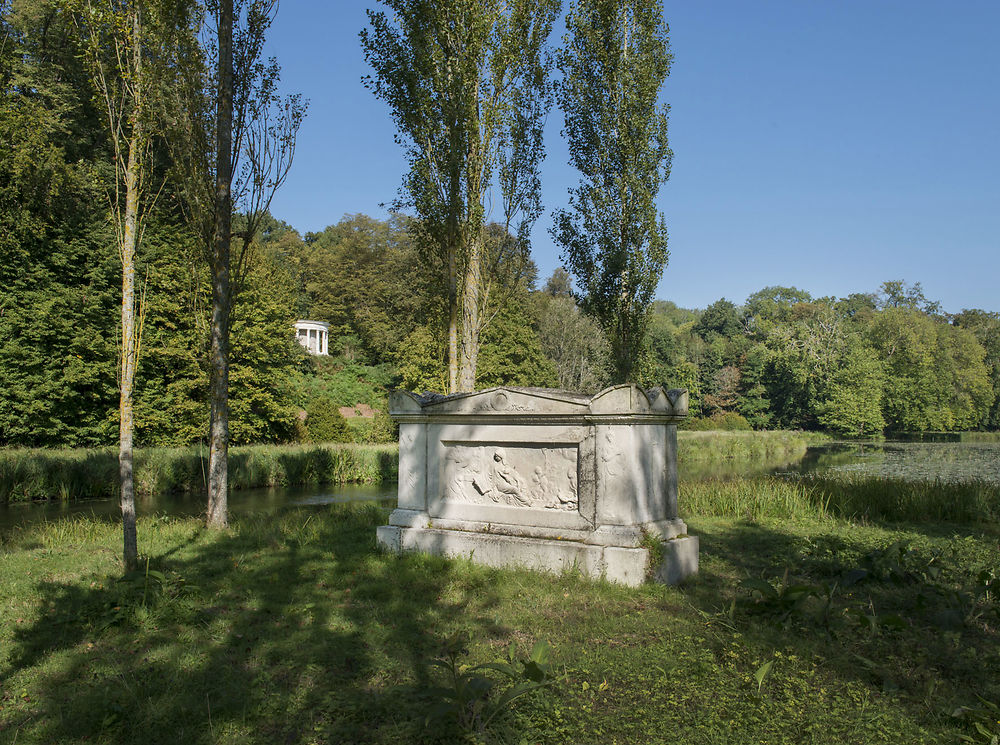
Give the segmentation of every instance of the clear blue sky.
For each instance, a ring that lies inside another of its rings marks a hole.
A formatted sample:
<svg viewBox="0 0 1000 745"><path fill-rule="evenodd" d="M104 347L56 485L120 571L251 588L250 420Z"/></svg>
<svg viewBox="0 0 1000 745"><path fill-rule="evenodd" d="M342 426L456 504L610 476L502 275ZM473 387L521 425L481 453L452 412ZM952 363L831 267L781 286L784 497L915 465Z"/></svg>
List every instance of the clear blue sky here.
<svg viewBox="0 0 1000 745"><path fill-rule="evenodd" d="M671 256L657 295L686 307L703 307L723 296L738 303L767 285L793 285L819 296L875 291L883 280L921 281L926 295L951 312L974 307L1000 312L1000 81L1000 1L983 0L666 0L664 6L675 62L662 95L669 104L673 171L659 201L669 223ZM388 111L360 82L367 69L357 36L374 1L292 2L282 1L267 50L283 65L282 88L303 93L310 102L292 172L273 205L273 213L303 233L317 231L352 212L384 217L381 205L395 197L405 166ZM560 138L561 115L554 109L548 123L543 188L546 211L533 232L533 254L544 279L559 265L558 251L548 235L551 209L564 203L575 176Z"/></svg>

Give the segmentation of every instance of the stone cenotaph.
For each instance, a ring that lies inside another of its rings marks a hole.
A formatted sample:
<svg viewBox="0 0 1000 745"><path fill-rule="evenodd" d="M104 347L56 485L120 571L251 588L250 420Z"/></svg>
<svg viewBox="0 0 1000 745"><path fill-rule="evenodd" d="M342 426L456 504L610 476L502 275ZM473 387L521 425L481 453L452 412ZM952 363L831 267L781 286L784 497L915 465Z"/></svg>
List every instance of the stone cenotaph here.
<svg viewBox="0 0 1000 745"><path fill-rule="evenodd" d="M698 538L688 535L685 523L678 516L676 423L687 415L688 392L618 384L593 396L549 389L503 388L449 395L394 392L389 400L390 414L400 425L398 505L385 525L377 529L378 542L390 551L416 551L467 558L489 566L518 566L550 571L576 570L590 576L635 586L650 578L673 585L698 570Z"/></svg>

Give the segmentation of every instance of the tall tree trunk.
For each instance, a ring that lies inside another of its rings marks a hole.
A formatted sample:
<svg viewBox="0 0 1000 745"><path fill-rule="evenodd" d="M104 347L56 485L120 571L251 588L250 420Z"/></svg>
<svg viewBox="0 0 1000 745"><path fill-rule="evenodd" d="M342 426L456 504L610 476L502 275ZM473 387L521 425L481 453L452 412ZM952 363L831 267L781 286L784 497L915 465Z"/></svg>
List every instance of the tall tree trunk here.
<svg viewBox="0 0 1000 745"><path fill-rule="evenodd" d="M135 97L127 166L125 174L126 197L121 246L122 280L122 297L121 316L122 344L120 378L120 418L119 451L120 496L123 530L123 558L126 570L137 567L137 543L133 469L133 447L134 431L133 408L133 391L138 352L135 286L135 257L137 240L140 178L143 116L141 94L141 44L139 11L137 6L132 13L132 43L133 69L135 73Z"/></svg>
<svg viewBox="0 0 1000 745"><path fill-rule="evenodd" d="M466 392L475 391L481 322L480 310L482 247L482 235L473 239L470 246L467 265L463 280L462 303L462 328L461 351L458 387L459 391Z"/></svg>
<svg viewBox="0 0 1000 745"><path fill-rule="evenodd" d="M458 378L458 317L457 264L454 247L449 254L448 300L449 306L448 351L448 394L459 392Z"/></svg>
<svg viewBox="0 0 1000 745"><path fill-rule="evenodd" d="M228 466L229 420L228 390L229 376L229 322L231 298L230 277L232 150L233 88L232 73L233 61L232 46L233 0L221 0L218 28L218 91L217 114L215 221L212 264L213 280L213 300L211 334L211 410L207 526L213 528L226 528L228 523Z"/></svg>

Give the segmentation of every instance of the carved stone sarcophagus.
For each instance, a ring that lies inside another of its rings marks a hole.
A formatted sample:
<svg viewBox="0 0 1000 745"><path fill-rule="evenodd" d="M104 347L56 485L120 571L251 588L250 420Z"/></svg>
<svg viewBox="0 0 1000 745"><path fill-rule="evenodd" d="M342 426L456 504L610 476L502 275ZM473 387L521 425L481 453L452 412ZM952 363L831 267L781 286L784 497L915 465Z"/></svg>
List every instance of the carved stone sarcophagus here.
<svg viewBox="0 0 1000 745"><path fill-rule="evenodd" d="M672 584L697 571L698 545L678 516L676 423L687 415L687 391L619 385L592 396L548 389L504 388L448 396L397 392L390 397L390 413L400 426L398 507L378 532L378 541L388 549L467 557L490 566L518 566L555 571L577 569L588 575L636 586L650 576ZM661 543L662 551L650 552L650 539ZM652 555L664 557L661 566L650 566Z"/></svg>

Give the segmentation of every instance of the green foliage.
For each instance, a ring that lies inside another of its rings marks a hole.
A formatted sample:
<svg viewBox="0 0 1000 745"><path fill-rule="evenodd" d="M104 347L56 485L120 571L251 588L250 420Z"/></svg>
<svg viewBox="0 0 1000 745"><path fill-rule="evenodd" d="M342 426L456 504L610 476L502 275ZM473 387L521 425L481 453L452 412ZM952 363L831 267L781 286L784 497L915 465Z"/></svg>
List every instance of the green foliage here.
<svg viewBox="0 0 1000 745"><path fill-rule="evenodd" d="M736 306L725 298L722 298L706 308L695 325L693 330L709 342L718 337L732 338L738 335L742 328L739 313Z"/></svg>
<svg viewBox="0 0 1000 745"><path fill-rule="evenodd" d="M435 729L445 725L456 726L463 735L482 741L499 725L517 700L553 683L548 662L549 648L546 642L536 642L528 659L516 660L514 644L510 647L506 660L469 666L458 661L468 654L469 640L465 634L457 634L444 641L437 657L430 664L445 671L445 685L429 688L428 693L434 702L425 720L427 724L435 723Z"/></svg>
<svg viewBox="0 0 1000 745"><path fill-rule="evenodd" d="M607 343L598 324L590 317L582 312L573 297L561 292L554 294L547 289L533 295L538 332L538 341L545 356L554 364L558 387L567 390L596 392L604 387L607 352ZM557 271L550 280L547 288L563 280Z"/></svg>
<svg viewBox="0 0 1000 745"><path fill-rule="evenodd" d="M310 441L315 443L330 442L347 442L351 440L351 435L347 424L335 405L329 398L320 398L310 403L307 410L306 426Z"/></svg>
<svg viewBox="0 0 1000 745"><path fill-rule="evenodd" d="M999 501L1000 489L995 483L972 479L956 482L925 481L872 476L861 474L849 475L815 475L796 480L771 477L755 479L747 478L693 482L685 485L682 509L688 515L704 514L758 520L764 517L781 518L832 515L860 521L879 520L924 522L991 523L1000 517Z"/></svg>
<svg viewBox="0 0 1000 745"><path fill-rule="evenodd" d="M686 429L678 432L679 457L694 460L717 460L732 459L747 460L769 458L786 455L803 455L809 445L817 440L824 441L828 438L822 434L791 431L697 431L698 423L707 420L696 420L694 431Z"/></svg>
<svg viewBox="0 0 1000 745"><path fill-rule="evenodd" d="M407 338L399 354L397 363L401 378L401 387L405 390L422 392L427 391L444 393L448 390L446 359L446 342L441 333L436 333L434 328L424 326L416 328Z"/></svg>
<svg viewBox="0 0 1000 745"><path fill-rule="evenodd" d="M723 298L698 315L656 306L647 336L655 377L689 389L692 416L737 411L755 428L771 427L821 429L849 436L881 436L884 432L952 431L991 426L998 388L996 347L1000 342L1000 324L992 313L965 310L949 323L938 313L938 305L925 299L918 285L910 288L903 283L886 283L881 301L872 294L855 293L844 299L814 298L797 288L769 287L751 295L741 309Z"/></svg>
<svg viewBox="0 0 1000 745"><path fill-rule="evenodd" d="M416 0L381 0L391 13L368 11L370 26L361 32L361 42L374 73L365 84L388 105L410 164L399 203L412 206L419 220L423 248L440 268L447 308L450 389L472 390L475 385L479 336L488 319L491 290L498 264L517 265L517 276L527 259L530 228L541 212L539 169L543 155L542 130L552 99L548 76L551 65L544 47L560 5L559 0L446 0L432 4ZM503 210L500 245L493 245L487 224L487 198ZM457 343L461 332L461 359Z"/></svg>
<svg viewBox="0 0 1000 745"><path fill-rule="evenodd" d="M484 331L477 375L477 384L481 389L503 385L514 386L555 387L560 384L553 362L544 355L537 332L530 323L530 316L525 313L525 305L518 310L514 307L516 300L502 311Z"/></svg>
<svg viewBox="0 0 1000 745"><path fill-rule="evenodd" d="M374 418L368 434L367 442L376 444L391 443L397 443L399 438L399 426L384 409L376 409Z"/></svg>
<svg viewBox="0 0 1000 745"><path fill-rule="evenodd" d="M745 317L757 327L776 322L786 322L792 319L795 306L809 304L813 300L809 292L792 287L770 286L752 294L747 298L744 308Z"/></svg>
<svg viewBox="0 0 1000 745"><path fill-rule="evenodd" d="M875 315L869 334L874 347L886 359L885 416L890 429L906 431L943 431L975 428L988 412L993 400L993 392L985 362L985 351L969 330L954 327L912 309L892 306Z"/></svg>
<svg viewBox="0 0 1000 745"><path fill-rule="evenodd" d="M855 343L842 360L840 367L833 373L823 399L815 404L819 423L827 430L853 436L862 436L882 433L885 427L882 411L882 399L885 381L882 362L871 348Z"/></svg>
<svg viewBox="0 0 1000 745"><path fill-rule="evenodd" d="M350 215L320 232L307 234L303 246L292 245L293 253L301 255L301 273L307 303L305 317L330 323L331 346L341 345L344 356L377 364L389 362L400 350L407 335L432 315L440 313L439 268L420 254L411 221L400 215L392 215L387 222L361 215ZM346 339L355 339L355 343L344 348Z"/></svg>
<svg viewBox="0 0 1000 745"><path fill-rule="evenodd" d="M692 431L729 431L752 430L750 423L744 417L737 413L733 412L717 412L707 417L693 420L685 424L685 429Z"/></svg>
<svg viewBox="0 0 1000 745"><path fill-rule="evenodd" d="M994 397L988 412L979 426L989 429L1000 429L1000 314L977 310L964 310L953 319L953 324L972 332L985 351L984 363L987 368Z"/></svg>
<svg viewBox="0 0 1000 745"><path fill-rule="evenodd" d="M560 53L558 66L563 76L556 93L565 117L565 132L572 164L580 173L580 185L570 190L569 209L556 210L553 237L563 250L563 258L581 290L583 308L600 323L608 340L614 382L637 382L651 300L668 259L666 220L657 214L655 201L661 184L669 177L671 154L667 139L667 107L657 101L672 60L660 3L653 0L577 0L568 10L566 45Z"/></svg>
<svg viewBox="0 0 1000 745"><path fill-rule="evenodd" d="M118 259L106 222L106 201L96 176L105 164L100 119L92 105L88 77L76 50L74 28L52 2L33 2L5 8L2 20L5 80L8 86L0 101L0 137L6 145L0 151L0 321L0 445L89 445L112 441L117 431L116 342Z"/></svg>

